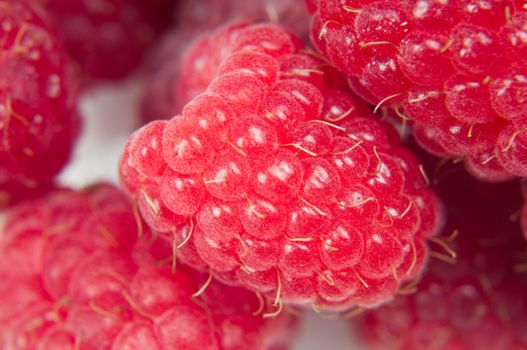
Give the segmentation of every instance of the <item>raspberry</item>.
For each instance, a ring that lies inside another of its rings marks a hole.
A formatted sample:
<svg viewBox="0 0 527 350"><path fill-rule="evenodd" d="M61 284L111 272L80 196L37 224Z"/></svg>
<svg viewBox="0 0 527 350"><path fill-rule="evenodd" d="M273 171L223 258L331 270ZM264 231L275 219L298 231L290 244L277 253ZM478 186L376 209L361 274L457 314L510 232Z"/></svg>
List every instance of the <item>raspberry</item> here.
<svg viewBox="0 0 527 350"><path fill-rule="evenodd" d="M348 76L351 88L372 103L394 108L405 118L413 121L416 139L427 151L442 157L464 159L468 170L477 178L494 182L527 175L527 133L525 135L527 102L527 66L524 58L526 54L527 10L524 1L501 0L483 1L466 0L455 2L433 1L358 1L320 0L317 7L316 2L308 1L308 6L313 13L312 28L312 40L319 51L342 72Z"/></svg>
<svg viewBox="0 0 527 350"><path fill-rule="evenodd" d="M157 0L153 1L135 0L99 0L95 2L89 2L78 0L38 0L46 11L51 22L57 29L68 53L77 64L78 72L86 84L101 79L119 79L124 77L138 66L147 47L161 31L170 19L165 17L170 13L174 3L172 0Z"/></svg>
<svg viewBox="0 0 527 350"><path fill-rule="evenodd" d="M55 34L43 20L41 15L25 2L6 0L1 3L2 10L0 16L0 195L0 208L17 200L31 196L51 186L51 180L67 162L80 125L76 109L76 88L63 50Z"/></svg>
<svg viewBox="0 0 527 350"><path fill-rule="evenodd" d="M216 349L286 349L293 338L296 319L288 314L266 319L261 316L254 316L252 312L266 312L264 301L251 292L238 288L224 286L182 266L177 266L177 271L172 271L173 260L169 242L153 238L145 228L141 230L130 204L122 193L109 185L97 185L81 191L58 190L36 201L25 203L9 212L4 226L0 257L0 275L3 281L0 287L0 347L7 349Z"/></svg>
<svg viewBox="0 0 527 350"><path fill-rule="evenodd" d="M358 334L368 349L475 349L481 348L494 350L509 349L523 349L527 347L527 339L523 331L527 321L526 276L515 271L521 261L516 261L515 253L524 254L525 244L521 238L517 221L511 221L510 217L516 212L521 200L516 183L498 184L484 184L473 180L458 167L442 168L437 178L440 196L444 194L444 200L448 209L449 219L446 233L459 232L459 237L453 242L443 238L443 244L448 243L455 247L458 261L452 266L438 260L431 262L427 273L417 287L417 292L409 296L401 296L392 303L367 313L357 320Z"/></svg>
<svg viewBox="0 0 527 350"><path fill-rule="evenodd" d="M177 26L163 39L154 52L151 62L154 71L145 87L142 106L144 116L147 120L162 119L167 119L180 112L187 102L205 89L210 80L210 76L199 85L199 77L203 74L187 73L187 68L193 65L203 63L202 71L208 71L208 66L217 67L219 62L209 63L212 57L205 55L205 52L217 52L217 47L221 47L223 43L214 43L213 38L202 35L211 31L228 22L239 21L269 20L280 23L307 40L309 29L307 11L295 0L275 0L255 1L233 0L210 0L200 1L185 0L179 1L176 11L176 20ZM193 49L192 53L186 53L189 45L199 39L202 44L192 44ZM213 44L215 48L207 48Z"/></svg>
<svg viewBox="0 0 527 350"><path fill-rule="evenodd" d="M340 310L356 305L372 307L392 298L402 282L419 275L427 255L425 240L434 234L443 219L439 201L427 187L414 156L399 145L399 137L391 126L374 121L367 109L345 89L345 82L323 61L301 52L299 41L285 30L272 24L226 26L210 36L216 51L206 51L203 56L215 64L194 79L209 83L204 91L185 106L181 115L170 120L151 122L131 136L125 148L120 167L121 182L137 203L144 218L153 228L173 240L181 260L201 270L210 270L215 277L231 284L247 286L272 298L279 308L282 302ZM190 70L200 73L197 63Z"/></svg>

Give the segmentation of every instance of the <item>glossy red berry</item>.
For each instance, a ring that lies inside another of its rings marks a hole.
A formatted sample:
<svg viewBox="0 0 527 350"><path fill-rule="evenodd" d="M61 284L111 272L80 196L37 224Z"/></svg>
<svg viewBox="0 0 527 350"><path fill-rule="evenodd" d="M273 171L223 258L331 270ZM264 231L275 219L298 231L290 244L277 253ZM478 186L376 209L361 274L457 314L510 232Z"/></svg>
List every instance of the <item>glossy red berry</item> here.
<svg viewBox="0 0 527 350"><path fill-rule="evenodd" d="M426 239L435 233L442 221L440 203L427 187L414 156L401 148L398 134L390 126L376 121L366 107L345 88L345 82L321 60L301 52L298 39L280 27L268 24L252 25L233 24L203 39L194 49L202 51L202 56L217 59L217 64L202 72L196 64L187 71L204 85L203 92L185 106L183 113L166 122L154 122L137 131L126 146L121 163L121 181L135 200L148 223L173 241L181 260L199 269L209 269L215 277L227 283L246 286L269 297L279 309L282 303L316 306L331 310L344 310L356 305L372 307L391 299L402 283L419 275L427 256ZM162 137L162 152L148 147L158 137ZM167 167L163 176L157 176L157 169ZM167 210L180 218L168 219ZM165 130L154 135L158 127Z"/></svg>
<svg viewBox="0 0 527 350"><path fill-rule="evenodd" d="M466 0L454 2L448 1L425 0L400 2L395 0L373 2L322 0L313 4L312 41L320 52L342 72L349 77L349 85L358 94L375 104L394 108L404 118L419 123L414 126L416 138L426 150L442 157L464 159L468 169L479 179L495 182L518 176L524 176L527 170L519 159L527 157L522 147L516 148L511 154L503 151L504 139L522 131L525 123L525 77L527 73L524 57L526 53L527 14L524 3L507 0L479 1ZM493 126L484 135L475 137L474 130L488 124ZM439 140L428 139L424 134L435 135Z"/></svg>

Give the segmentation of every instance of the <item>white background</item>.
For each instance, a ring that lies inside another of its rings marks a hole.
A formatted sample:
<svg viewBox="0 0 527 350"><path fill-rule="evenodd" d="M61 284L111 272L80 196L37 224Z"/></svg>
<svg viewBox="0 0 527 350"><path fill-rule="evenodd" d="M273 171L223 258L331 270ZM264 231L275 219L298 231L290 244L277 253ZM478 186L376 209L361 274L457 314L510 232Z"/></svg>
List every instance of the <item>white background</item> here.
<svg viewBox="0 0 527 350"><path fill-rule="evenodd" d="M81 187L103 180L117 183L117 166L120 153L128 136L139 124L139 112L138 103L141 84L136 79L117 85L100 87L85 94L81 104L81 109L84 119L83 135L77 145L73 159L69 166L64 170L59 179L62 184L77 188ZM356 350L360 349L354 343L350 328L344 320L338 318L332 319L323 319L311 310L305 314L301 329L300 336L293 350Z"/></svg>

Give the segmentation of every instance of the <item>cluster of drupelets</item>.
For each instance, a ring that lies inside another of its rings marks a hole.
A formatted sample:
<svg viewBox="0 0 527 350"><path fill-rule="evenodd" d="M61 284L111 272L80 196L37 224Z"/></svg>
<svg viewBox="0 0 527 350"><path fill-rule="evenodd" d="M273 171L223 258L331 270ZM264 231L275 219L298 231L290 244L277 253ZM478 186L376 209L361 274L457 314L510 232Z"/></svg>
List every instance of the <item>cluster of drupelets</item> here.
<svg viewBox="0 0 527 350"><path fill-rule="evenodd" d="M522 0L499 0L481 1L467 0L445 1L361 1L320 0L318 5L312 4L314 15L312 30L313 43L324 56L350 78L350 84L355 92L374 104L392 107L399 116L413 124L415 139L428 151L441 157L464 159L468 170L475 176L486 181L504 181L514 176L527 176L527 98L527 68L525 60L527 45L525 38L527 18L526 2Z"/></svg>
<svg viewBox="0 0 527 350"><path fill-rule="evenodd" d="M301 2L281 1L102 0L95 2L52 0L0 0L0 208L8 208L0 237L0 349L153 349L283 350L292 347L301 309L309 308L324 314L354 316L356 334L371 349L527 349L527 257L520 226L527 227L527 209L521 209L526 190L517 183L527 174L527 66L527 3L513 0L404 1L326 0ZM153 119L130 136L117 166L124 192L111 185L99 184L77 191L62 188L52 179L68 161L75 141L82 129L78 109L79 95L103 79L121 79L134 71L145 82L141 105L144 121ZM424 153L418 146L443 158L438 160ZM309 31L316 51L309 48ZM173 20L175 26L160 37Z"/></svg>

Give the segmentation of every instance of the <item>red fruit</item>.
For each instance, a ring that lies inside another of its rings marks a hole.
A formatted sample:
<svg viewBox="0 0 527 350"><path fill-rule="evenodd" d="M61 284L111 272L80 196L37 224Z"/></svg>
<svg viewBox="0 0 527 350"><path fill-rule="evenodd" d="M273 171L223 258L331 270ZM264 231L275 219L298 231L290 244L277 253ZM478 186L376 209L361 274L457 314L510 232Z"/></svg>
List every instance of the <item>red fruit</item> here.
<svg viewBox="0 0 527 350"><path fill-rule="evenodd" d="M9 0L2 2L0 16L0 208L20 198L33 196L38 192L50 187L53 178L68 161L80 124L76 111L77 93L65 53L59 43L56 34L44 21L39 11L25 2Z"/></svg>
<svg viewBox="0 0 527 350"><path fill-rule="evenodd" d="M251 349L286 349L292 341L296 322L295 318L287 314L267 319L253 313L266 311L265 301L247 290L222 285L182 266L177 266L177 272L171 271L172 251L169 242L154 238L141 223L123 194L111 186L98 185L79 192L58 190L36 201L28 202L8 213L3 232L3 241L0 247L0 323L0 347L7 349L139 349L145 350L192 349L230 350ZM32 220L21 220L30 216Z"/></svg>
<svg viewBox="0 0 527 350"><path fill-rule="evenodd" d="M512 136L523 131L526 124L527 92L526 84L527 70L524 57L527 53L527 10L521 1L502 0L484 1L465 0L456 2L430 0L408 1L353 1L322 0L308 4L313 7L312 40L319 51L343 73L347 75L352 89L372 103L395 108L400 115L420 124L415 126L416 139L427 151L442 157L465 159L467 168L477 178L493 182L527 174L527 164L523 161L527 156L527 151L519 137L511 150L504 151L503 143L509 142ZM477 136L476 128L487 127L489 132Z"/></svg>
<svg viewBox="0 0 527 350"><path fill-rule="evenodd" d="M77 65L78 71L86 84L101 79L119 79L124 77L139 65L144 52L164 27L171 19L169 15L174 4L173 0L157 0L153 1L135 0L99 0L95 2L87 2L80 0L38 0L46 11L51 23L56 27L69 55Z"/></svg>
<svg viewBox="0 0 527 350"><path fill-rule="evenodd" d="M209 85L183 109L183 114L167 122L155 122L136 132L126 148L121 163L121 180L134 199L148 222L178 245L177 253L183 261L199 269L210 269L215 277L232 284L247 286L276 300L275 306L285 302L342 310L357 305L372 307L391 299L402 282L419 275L427 256L425 240L436 232L442 221L440 203L426 187L414 155L401 149L398 135L389 125L381 124L372 118L366 107L342 87L345 83L323 61L302 53L296 38L280 27L262 23L258 25L231 25L201 40L211 42L203 56L217 62L201 75L198 67L190 67L188 71ZM142 147L162 139L162 151ZM160 178L155 170L166 167L165 174ZM167 210L180 218L168 219Z"/></svg>
<svg viewBox="0 0 527 350"><path fill-rule="evenodd" d="M523 349L527 347L527 339L523 331L526 324L527 299L525 275L516 270L524 264L521 257L525 252L525 245L519 233L518 220L513 219L521 202L517 183L495 184L483 184L472 179L458 166L448 166L440 169L435 180L448 208L449 220L442 242L451 246L457 254L457 260L452 266L440 260L432 261L426 274L417 286L417 292L409 296L401 296L390 304L369 312L357 320L358 334L366 349L402 350L411 349L465 350L482 348L491 350L512 349ZM454 229L460 234L454 242L446 237L451 236Z"/></svg>
<svg viewBox="0 0 527 350"><path fill-rule="evenodd" d="M180 0L176 9L176 22L178 26L171 32L166 35L151 57L153 73L144 90L143 105L143 115L146 120L167 119L181 112L182 108L193 98L205 90L219 66L220 50L226 43L214 39L218 38L229 40L228 36L220 33L213 36L202 35L215 30L220 26L233 21L271 21L280 23L307 40L309 28L307 11L298 0L264 0L256 1L234 0L202 0L198 2L191 0ZM224 74L229 70L235 70L240 57L232 57L230 61L224 63L220 69ZM251 55L254 67L265 73L266 58ZM250 66L246 59L243 63L246 69ZM190 51L187 50L189 46L195 47ZM201 44L193 44L197 39Z"/></svg>

